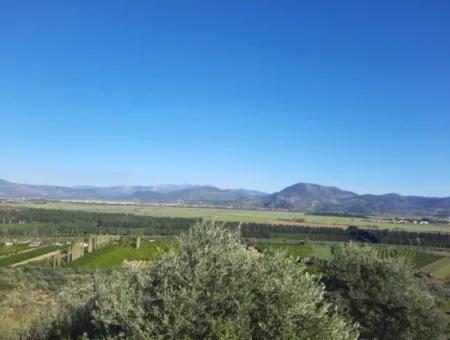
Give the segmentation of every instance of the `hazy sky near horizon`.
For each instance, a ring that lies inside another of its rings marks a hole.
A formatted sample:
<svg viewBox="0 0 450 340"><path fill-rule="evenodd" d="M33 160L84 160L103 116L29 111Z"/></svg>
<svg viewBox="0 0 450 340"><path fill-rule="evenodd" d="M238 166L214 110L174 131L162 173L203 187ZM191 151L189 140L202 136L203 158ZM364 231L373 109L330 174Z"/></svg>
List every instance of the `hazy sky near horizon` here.
<svg viewBox="0 0 450 340"><path fill-rule="evenodd" d="M170 1L26 1L2 0L0 6L0 179L34 184L91 185L179 183L208 184L234 188L240 187L276 191L296 182L311 182L336 186L362 193L398 193L450 197L450 1Z"/></svg>

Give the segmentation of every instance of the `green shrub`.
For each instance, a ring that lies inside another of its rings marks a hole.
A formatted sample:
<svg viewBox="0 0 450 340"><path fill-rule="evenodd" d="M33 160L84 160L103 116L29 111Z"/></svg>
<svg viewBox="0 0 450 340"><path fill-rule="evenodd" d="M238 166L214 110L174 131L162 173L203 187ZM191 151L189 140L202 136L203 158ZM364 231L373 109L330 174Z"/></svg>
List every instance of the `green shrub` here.
<svg viewBox="0 0 450 340"><path fill-rule="evenodd" d="M359 323L359 331L363 339L384 339L388 340L417 339L445 339L444 335L446 324L445 317L437 307L435 299L420 280L414 276L411 262L403 256L386 256L370 246L361 246L352 243L336 247L332 259L322 270L325 274L324 279L330 300L341 306L344 312L355 321Z"/></svg>
<svg viewBox="0 0 450 340"><path fill-rule="evenodd" d="M200 339L237 339L247 338L268 339L279 338L294 339L356 339L356 330L324 301L324 290L316 278L305 272L305 268L282 255L260 256L246 251L237 233L215 225L206 223L196 225L186 234L180 237L180 252L171 254L145 271L117 271L111 276L98 278L98 309L95 314L97 324L104 337L140 339L152 338L181 339L193 338Z"/></svg>
<svg viewBox="0 0 450 340"><path fill-rule="evenodd" d="M61 270L50 268L0 268L0 339L4 340L27 339L77 339L84 334L95 335L95 331L92 322L93 295L92 288L92 277L88 275L67 273Z"/></svg>

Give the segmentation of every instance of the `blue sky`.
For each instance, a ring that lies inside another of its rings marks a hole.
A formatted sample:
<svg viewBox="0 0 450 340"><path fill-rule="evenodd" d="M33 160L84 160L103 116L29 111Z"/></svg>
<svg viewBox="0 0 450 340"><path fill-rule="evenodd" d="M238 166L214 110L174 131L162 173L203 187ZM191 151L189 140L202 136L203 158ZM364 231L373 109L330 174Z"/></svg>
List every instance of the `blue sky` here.
<svg viewBox="0 0 450 340"><path fill-rule="evenodd" d="M272 192L299 181L333 185L363 193L397 192L407 194L450 196L450 1L445 1L135 1L26 1L4 0L0 2L0 178L27 183L74 185L83 184L97 185L179 183L213 184L223 187L243 187Z"/></svg>

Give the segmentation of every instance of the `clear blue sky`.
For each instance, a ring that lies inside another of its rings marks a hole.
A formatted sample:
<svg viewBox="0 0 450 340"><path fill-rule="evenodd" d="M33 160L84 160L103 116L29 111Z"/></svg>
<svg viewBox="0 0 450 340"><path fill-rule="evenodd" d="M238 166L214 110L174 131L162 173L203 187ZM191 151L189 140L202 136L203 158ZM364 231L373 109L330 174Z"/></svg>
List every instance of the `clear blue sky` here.
<svg viewBox="0 0 450 340"><path fill-rule="evenodd" d="M397 192L407 194L450 196L450 1L210 1L30 1L2 0L0 6L0 178L27 183L74 185L81 184L97 185L179 183L213 184L223 187L242 187L273 191L299 181L333 185L363 193Z"/></svg>

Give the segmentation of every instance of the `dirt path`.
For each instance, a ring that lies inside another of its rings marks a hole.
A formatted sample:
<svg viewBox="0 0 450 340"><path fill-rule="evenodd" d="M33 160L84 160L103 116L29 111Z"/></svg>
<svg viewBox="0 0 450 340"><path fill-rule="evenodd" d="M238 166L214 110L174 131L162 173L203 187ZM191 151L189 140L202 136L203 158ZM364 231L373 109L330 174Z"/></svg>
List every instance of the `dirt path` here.
<svg viewBox="0 0 450 340"><path fill-rule="evenodd" d="M51 257L61 253L61 251L59 250L58 250L48 253L32 258L19 262L10 265L10 267L14 267L32 262L44 260Z"/></svg>
<svg viewBox="0 0 450 340"><path fill-rule="evenodd" d="M14 255L16 255L32 251L36 249L37 248L28 248L30 249L26 249L15 253L12 253L5 255L0 256L0 259L3 258Z"/></svg>

